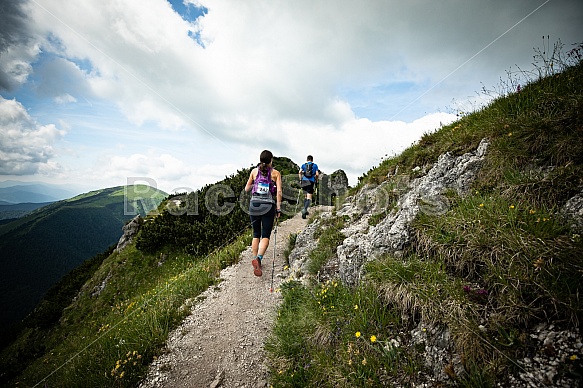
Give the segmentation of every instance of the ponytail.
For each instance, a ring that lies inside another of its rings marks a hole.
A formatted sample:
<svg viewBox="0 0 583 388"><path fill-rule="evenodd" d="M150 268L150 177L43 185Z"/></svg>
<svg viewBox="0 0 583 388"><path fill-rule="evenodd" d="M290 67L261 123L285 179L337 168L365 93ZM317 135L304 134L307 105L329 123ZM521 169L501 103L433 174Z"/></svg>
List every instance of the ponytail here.
<svg viewBox="0 0 583 388"><path fill-rule="evenodd" d="M267 175L267 174L269 170L269 165L272 161L273 157L273 154L268 150L263 150L260 156L260 162L258 165L258 169L263 175Z"/></svg>

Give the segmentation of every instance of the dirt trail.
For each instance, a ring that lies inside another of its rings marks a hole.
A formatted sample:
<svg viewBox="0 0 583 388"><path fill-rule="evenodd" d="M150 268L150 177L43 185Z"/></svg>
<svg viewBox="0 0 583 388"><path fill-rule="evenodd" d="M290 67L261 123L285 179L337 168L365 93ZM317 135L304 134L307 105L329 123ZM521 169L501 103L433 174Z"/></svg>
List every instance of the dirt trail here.
<svg viewBox="0 0 583 388"><path fill-rule="evenodd" d="M263 347L264 342L271 331L276 309L281 300L281 294L277 291L282 279L282 274L285 263L283 252L287 246L290 234L300 232L308 223L298 215L283 222L277 227L277 239L275 256L274 292L270 294L272 266L275 240L273 231L263 263L263 277L255 277L251 263L252 255L250 247L242 253L239 262L221 271L222 282L216 287L212 287L201 295L201 301L194 306L192 312L177 329L172 332L167 342L167 352L151 364L147 377L140 386L141 388L162 387L266 387L268 383L268 374Z"/></svg>

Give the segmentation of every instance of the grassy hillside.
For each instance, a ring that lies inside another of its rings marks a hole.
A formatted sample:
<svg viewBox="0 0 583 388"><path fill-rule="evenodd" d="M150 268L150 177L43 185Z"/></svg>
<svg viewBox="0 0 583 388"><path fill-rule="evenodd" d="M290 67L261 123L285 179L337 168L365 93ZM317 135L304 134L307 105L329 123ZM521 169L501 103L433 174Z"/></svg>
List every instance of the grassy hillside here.
<svg viewBox="0 0 583 388"><path fill-rule="evenodd" d="M420 214L413 224L413 241L402 257L383 256L367 265L365 278L355 290L333 280L307 287L293 281L283 288L284 300L268 349L271 355L273 387L307 386L389 386L397 382L405 386L426 381L422 376L433 375L426 369L424 345L413 345L412 335L430 336L446 326L463 368L461 372L449 363L441 372L448 374L450 386L473 387L492 387L523 371L518 361L539 351L556 356L563 350L553 341L545 342L544 349L534 348L531 335L540 323L552 323L556 329L569 329L579 333L583 312L583 241L578 230L572 230L559 211L569 199L583 190L583 67L580 50L574 53L575 64L560 71L552 66L539 69L543 77L499 98L477 112L462 115L458 121L422 138L419 142L392 159L386 160L363 176L353 194L366 184L386 184L397 192L402 180L419 176L445 152L460 155L476 149L482 138L490 142L485 162L469 195L462 198L454 192L443 193L449 204L449 210L441 215ZM551 386L563 377L573 387L583 383L582 353L580 349L559 357L558 374L539 381L540 386ZM311 259L323 263L334 257L339 238L322 238L339 234L347 220L337 216L321 225L319 245ZM390 208L376 217L384 217L391 212ZM323 252L329 252L325 261L320 257Z"/></svg>
<svg viewBox="0 0 583 388"><path fill-rule="evenodd" d="M145 187L136 187L129 190L118 187L91 192L66 200L56 202L36 210L26 216L14 221L0 226L0 250L2 254L0 261L0 305L2 309L2 317L0 325L3 329L21 319L32 310L46 291L67 273L84 261L101 252L120 239L122 226L138 212L145 215L148 210L155 208L167 194L151 188L147 196ZM136 201L136 192L143 197Z"/></svg>

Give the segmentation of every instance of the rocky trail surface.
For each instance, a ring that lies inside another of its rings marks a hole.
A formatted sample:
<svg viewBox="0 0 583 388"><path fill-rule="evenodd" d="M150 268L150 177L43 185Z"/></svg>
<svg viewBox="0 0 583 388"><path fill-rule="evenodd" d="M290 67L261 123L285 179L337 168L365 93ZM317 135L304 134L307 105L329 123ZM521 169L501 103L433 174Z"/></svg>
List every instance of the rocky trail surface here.
<svg viewBox="0 0 583 388"><path fill-rule="evenodd" d="M268 369L265 362L264 343L270 332L275 319L276 308L282 300L278 288L282 280L285 263L284 252L288 244L290 234L300 232L308 222L298 214L292 218L278 224L276 239L273 232L270 240L270 244L263 261L263 277L255 277L251 263L252 255L250 247L241 254L239 262L221 271L221 282L218 286L210 288L198 297L191 314L170 335L166 345L167 351L151 364L147 377L141 384L140 388L165 387L266 387L268 383ZM272 267L275 249L275 254L273 286L275 292L270 292Z"/></svg>

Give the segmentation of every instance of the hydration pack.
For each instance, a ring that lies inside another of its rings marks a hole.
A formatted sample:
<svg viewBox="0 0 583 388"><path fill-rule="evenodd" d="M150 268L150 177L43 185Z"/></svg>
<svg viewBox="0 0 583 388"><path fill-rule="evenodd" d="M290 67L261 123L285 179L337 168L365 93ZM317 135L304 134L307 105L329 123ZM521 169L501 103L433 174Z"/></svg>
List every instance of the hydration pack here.
<svg viewBox="0 0 583 388"><path fill-rule="evenodd" d="M309 178L311 178L313 175L313 162L308 162L304 164L304 177Z"/></svg>
<svg viewBox="0 0 583 388"><path fill-rule="evenodd" d="M253 186L252 193L254 196L258 196L267 198L271 198L276 192L276 187L271 178L272 167L269 167L265 176L259 167Z"/></svg>

